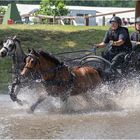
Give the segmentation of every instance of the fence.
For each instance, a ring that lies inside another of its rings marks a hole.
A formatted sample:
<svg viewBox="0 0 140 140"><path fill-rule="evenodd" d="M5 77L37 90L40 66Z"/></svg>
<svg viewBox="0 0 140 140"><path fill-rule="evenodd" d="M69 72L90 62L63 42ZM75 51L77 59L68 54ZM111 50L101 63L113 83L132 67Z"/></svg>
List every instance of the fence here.
<svg viewBox="0 0 140 140"><path fill-rule="evenodd" d="M103 18L103 25L105 25L105 16L111 15L114 16L118 14L129 13L129 12L133 12L136 10L134 9L131 10L119 11L106 13L102 14L93 15L87 16L85 16L85 22L86 24L84 25L89 26L88 22L86 22L90 19L88 18L93 18L102 16Z"/></svg>

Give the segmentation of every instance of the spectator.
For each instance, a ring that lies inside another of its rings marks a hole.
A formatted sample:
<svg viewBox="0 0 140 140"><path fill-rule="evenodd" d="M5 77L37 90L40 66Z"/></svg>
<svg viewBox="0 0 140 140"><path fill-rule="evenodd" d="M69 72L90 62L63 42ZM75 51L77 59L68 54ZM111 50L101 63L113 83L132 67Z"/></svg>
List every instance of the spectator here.
<svg viewBox="0 0 140 140"><path fill-rule="evenodd" d="M128 23L125 18L122 18L122 25L124 25L124 26L128 24Z"/></svg>

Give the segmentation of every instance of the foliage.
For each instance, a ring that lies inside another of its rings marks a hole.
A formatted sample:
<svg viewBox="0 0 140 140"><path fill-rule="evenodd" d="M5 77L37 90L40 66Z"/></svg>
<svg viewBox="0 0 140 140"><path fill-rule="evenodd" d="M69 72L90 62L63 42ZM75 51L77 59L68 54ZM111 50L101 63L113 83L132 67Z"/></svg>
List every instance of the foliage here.
<svg viewBox="0 0 140 140"><path fill-rule="evenodd" d="M68 14L68 9L65 8L65 5L63 0L55 0L57 1L49 0L42 0L40 4L40 10L37 12L40 14L46 15L57 16L63 16Z"/></svg>
<svg viewBox="0 0 140 140"><path fill-rule="evenodd" d="M40 0L0 0L0 5L7 5L12 2L14 1L14 2L22 4L39 4L40 2Z"/></svg>
<svg viewBox="0 0 140 140"><path fill-rule="evenodd" d="M134 7L135 3L134 1L128 0L87 0L89 1L85 0L75 0L77 1L73 0L68 0L70 1L65 0L65 3L68 5L72 5L87 6L91 6L106 7Z"/></svg>
<svg viewBox="0 0 140 140"><path fill-rule="evenodd" d="M135 5L135 0L64 0L64 3L67 5L72 5L87 6L91 6L106 7L134 7ZM40 0L14 0L12 1L16 1L16 3L29 4L38 4L42 1ZM10 2L13 0L1 0L0 0L0 4L2 5L6 5ZM54 2L57 0L53 0Z"/></svg>
<svg viewBox="0 0 140 140"><path fill-rule="evenodd" d="M6 11L7 10L3 7L0 7L0 15L4 15Z"/></svg>

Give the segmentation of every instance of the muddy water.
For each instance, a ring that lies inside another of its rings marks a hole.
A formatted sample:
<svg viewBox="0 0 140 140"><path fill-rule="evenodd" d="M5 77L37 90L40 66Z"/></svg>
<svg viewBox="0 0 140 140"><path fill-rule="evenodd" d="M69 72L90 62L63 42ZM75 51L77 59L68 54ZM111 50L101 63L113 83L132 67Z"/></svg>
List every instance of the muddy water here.
<svg viewBox="0 0 140 140"><path fill-rule="evenodd" d="M136 79L134 80L127 81L127 85L123 89L118 95L114 95L113 91L108 90L107 85L103 86L95 92L96 96L93 100L93 108L81 97L70 98L68 106L71 111L67 113L63 113L60 111L61 105L59 99L55 99L50 97L36 109L34 114L27 113L27 110L32 102L38 97L33 96L34 92L33 90L24 89L21 93L20 98L28 100L28 103L22 107L14 103L10 100L8 95L0 95L0 138L27 139L31 138L34 139L36 138L41 139L53 139L55 138L60 139L87 138L112 139L119 138L131 138L133 139L140 138L140 90L139 83ZM106 97L100 96L108 92L110 93Z"/></svg>

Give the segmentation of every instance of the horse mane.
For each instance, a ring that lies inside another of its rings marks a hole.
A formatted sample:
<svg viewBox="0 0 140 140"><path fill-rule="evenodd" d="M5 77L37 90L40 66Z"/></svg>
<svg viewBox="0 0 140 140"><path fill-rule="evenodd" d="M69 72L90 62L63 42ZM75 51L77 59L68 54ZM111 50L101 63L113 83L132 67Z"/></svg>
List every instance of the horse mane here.
<svg viewBox="0 0 140 140"><path fill-rule="evenodd" d="M13 37L6 37L4 40L4 42L8 40L9 39L13 40ZM21 42L16 36L15 41L17 41L20 45Z"/></svg>
<svg viewBox="0 0 140 140"><path fill-rule="evenodd" d="M49 60L57 65L61 65L63 63L61 62L55 57L49 53L48 52L40 51L39 50L39 54L42 56L47 60Z"/></svg>
<svg viewBox="0 0 140 140"><path fill-rule="evenodd" d="M21 41L17 38L15 40L20 44Z"/></svg>

